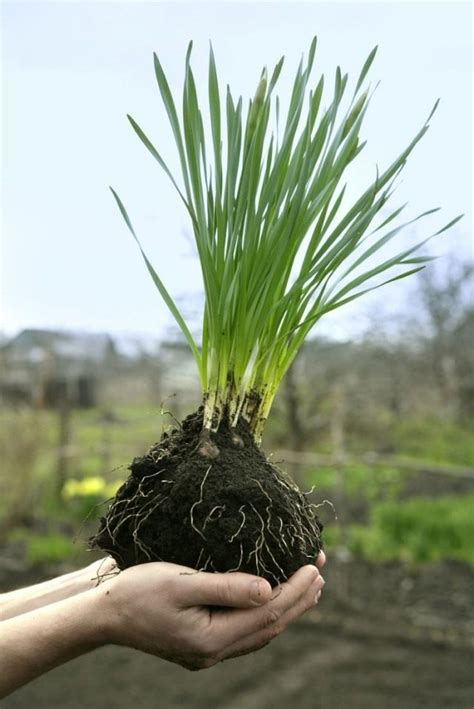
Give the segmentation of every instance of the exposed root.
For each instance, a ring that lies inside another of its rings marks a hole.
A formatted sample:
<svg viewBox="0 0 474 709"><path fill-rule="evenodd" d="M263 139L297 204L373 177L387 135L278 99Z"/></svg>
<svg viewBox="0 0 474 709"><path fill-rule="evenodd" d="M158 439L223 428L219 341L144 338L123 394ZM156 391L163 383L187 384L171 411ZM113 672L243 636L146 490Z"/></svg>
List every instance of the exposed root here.
<svg viewBox="0 0 474 709"><path fill-rule="evenodd" d="M160 406L160 414L162 417L167 416L169 416L175 425L181 428L181 423L174 415L171 411L164 408L164 403L166 402L162 402ZM174 393L172 396L168 397L165 401L169 400L171 398L176 396Z"/></svg>
<svg viewBox="0 0 474 709"><path fill-rule="evenodd" d="M255 487L255 494L249 491L249 500L257 497L257 492L267 500L267 504L259 509L250 501L240 506L237 512L239 523L235 531L226 539L229 546L229 558L235 562L226 572L254 568L257 575L262 575L277 585L287 578L281 562L294 554L295 549L310 562L315 562L315 556L312 551L315 539L319 539L319 528L315 512L321 505L307 503L304 494L295 495L293 487L274 470L274 477L282 487L294 494L287 496L290 523L274 512L274 501L259 479L249 478ZM127 524L133 540L137 560L159 560L156 554L144 541L141 532L158 508L167 501L168 495L161 485L172 485L174 481L160 478L160 491L156 493L156 487L149 485L151 479L159 477L163 470L143 477L138 486L132 499L115 500L105 521L106 528L112 540L118 545L118 533ZM189 508L189 526L204 541L194 565L198 571L216 570L215 560L209 550L206 529L211 525L217 525L229 515L234 519L236 512L226 504L210 505L206 500L206 485L213 466L209 464L202 478L199 488L199 497ZM259 531L253 538L253 547L248 546L246 529L249 524L257 527ZM328 500L320 504L331 504ZM199 507L203 509L198 516Z"/></svg>
<svg viewBox="0 0 474 709"><path fill-rule="evenodd" d="M199 567L203 553L204 553L205 547L202 547L200 552L199 556L195 565L198 570L199 570Z"/></svg>
<svg viewBox="0 0 474 709"><path fill-rule="evenodd" d="M102 523L96 545L113 556L121 568L148 561L164 560L205 571L231 572L240 570L266 577L273 586L283 582L303 563L315 563L320 546L320 526L317 516L318 505L312 504L308 497L312 490L303 494L287 476L258 452L249 456L248 452L252 445L247 426L239 424L238 432L228 428L223 435L198 427L192 429L186 420L179 432L169 434L143 457L133 461L130 476L113 501ZM182 448L181 440L186 440L187 449Z"/></svg>
<svg viewBox="0 0 474 709"><path fill-rule="evenodd" d="M228 570L225 572L227 573L239 571L242 567L243 555L243 547L242 543L239 543L240 547L240 557L236 567Z"/></svg>
<svg viewBox="0 0 474 709"><path fill-rule="evenodd" d="M238 529L237 530L227 542L232 543L237 536L239 535L245 524L246 518L246 516L243 510L245 506L246 505L242 505L239 509L239 513L241 514L242 518L241 523Z"/></svg>
<svg viewBox="0 0 474 709"><path fill-rule="evenodd" d="M334 515L334 518L337 522L338 518L338 517L336 509L334 505L330 500L326 499L324 499L321 503L317 504L314 503L310 506L315 510L327 504L328 505L330 506L332 510Z"/></svg>
<svg viewBox="0 0 474 709"><path fill-rule="evenodd" d="M206 529L205 528L208 522L212 521L213 522L217 521L222 515L226 508L226 507L221 505L217 505L212 508L212 509L204 521L202 529ZM213 513L217 512L217 514Z"/></svg>
<svg viewBox="0 0 474 709"><path fill-rule="evenodd" d="M108 559L104 558L101 562L95 574L96 587L100 585L105 579L118 575L120 573L120 569L116 566L115 566L110 570L102 573L101 570L103 566Z"/></svg>
<svg viewBox="0 0 474 709"><path fill-rule="evenodd" d="M114 548L108 549L102 546L104 550L123 561L122 555L117 551L117 547L123 549L119 541L119 533L123 527L127 526L134 544L136 562L143 561L139 556L138 551L148 560L158 560L156 554L143 541L140 535L141 528L160 505L167 499L167 495L155 491L155 486L149 482L163 474L164 468L142 477L132 499L117 497L110 507L104 521L105 528ZM163 484L172 483L172 481L162 479Z"/></svg>
<svg viewBox="0 0 474 709"><path fill-rule="evenodd" d="M202 532L195 524L193 514L196 507L203 503L203 488L212 466L209 466L204 476L200 486L200 499L193 504L190 510L190 516L191 526L206 542L206 538Z"/></svg>
<svg viewBox="0 0 474 709"><path fill-rule="evenodd" d="M206 571L206 570L208 567L209 563L211 563L211 556L209 555L203 567L200 568L199 571Z"/></svg>

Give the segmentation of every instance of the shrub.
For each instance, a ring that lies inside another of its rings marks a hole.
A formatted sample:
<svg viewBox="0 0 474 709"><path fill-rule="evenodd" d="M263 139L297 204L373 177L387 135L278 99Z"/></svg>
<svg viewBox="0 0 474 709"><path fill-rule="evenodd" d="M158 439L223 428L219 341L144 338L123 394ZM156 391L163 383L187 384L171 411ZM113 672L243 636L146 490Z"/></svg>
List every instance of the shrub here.
<svg viewBox="0 0 474 709"><path fill-rule="evenodd" d="M349 535L349 546L354 553L375 561L396 560L411 562L434 562L445 559L458 560L474 565L474 548L472 544L474 537L474 493L463 497L444 497L436 499L419 498L403 503L387 502L374 505L371 511L371 519L368 527L352 526Z"/></svg>
<svg viewBox="0 0 474 709"><path fill-rule="evenodd" d="M23 529L15 529L9 536L9 540L13 542L18 542L23 546L25 559L32 565L52 564L69 560L73 560L80 555L82 550L74 543L73 539L65 535L58 533L37 534Z"/></svg>

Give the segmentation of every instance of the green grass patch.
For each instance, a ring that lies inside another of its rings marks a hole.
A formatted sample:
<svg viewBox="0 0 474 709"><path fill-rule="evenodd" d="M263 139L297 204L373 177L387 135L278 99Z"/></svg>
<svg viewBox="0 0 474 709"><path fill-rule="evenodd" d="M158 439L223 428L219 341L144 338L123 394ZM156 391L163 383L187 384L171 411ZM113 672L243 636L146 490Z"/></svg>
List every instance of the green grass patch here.
<svg viewBox="0 0 474 709"><path fill-rule="evenodd" d="M74 544L74 540L65 535L59 533L35 534L23 529L17 529L8 537L12 541L20 541L24 547L24 551L25 559L33 566L35 565L59 563L65 561L72 561L81 557L83 550L80 545Z"/></svg>
<svg viewBox="0 0 474 709"><path fill-rule="evenodd" d="M349 547L353 553L374 561L396 560L414 563L436 562L442 560L459 560L474 565L474 547L472 543L474 536L474 493L462 497L448 496L436 499L417 498L403 503L388 502L376 504L371 509L370 522L367 527L357 526L351 527L348 535Z"/></svg>
<svg viewBox="0 0 474 709"><path fill-rule="evenodd" d="M362 464L349 464L338 468L327 466L308 470L306 474L307 485L314 485L316 490L321 489L330 492L344 490L345 494L355 497L361 497L369 501L396 499L402 488L407 473L392 466L370 466Z"/></svg>
<svg viewBox="0 0 474 709"><path fill-rule="evenodd" d="M474 431L472 424L461 426L452 422L436 420L406 420L393 427L391 435L397 454L409 456L437 464L456 465L468 467L474 467Z"/></svg>

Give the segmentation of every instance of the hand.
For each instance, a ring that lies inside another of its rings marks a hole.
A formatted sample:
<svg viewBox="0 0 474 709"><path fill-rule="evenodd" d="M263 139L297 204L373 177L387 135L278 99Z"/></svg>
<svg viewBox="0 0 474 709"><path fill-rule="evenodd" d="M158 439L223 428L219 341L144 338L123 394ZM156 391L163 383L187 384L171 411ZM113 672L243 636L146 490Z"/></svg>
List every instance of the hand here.
<svg viewBox="0 0 474 709"><path fill-rule="evenodd" d="M107 556L93 562L79 571L83 579L87 581L89 588L93 588L112 577L119 574L120 572L115 561L112 557Z"/></svg>
<svg viewBox="0 0 474 709"><path fill-rule="evenodd" d="M323 568L326 562L326 557L325 553L322 549L318 555L318 556L316 560L316 565L319 571ZM316 599L315 604L317 604L318 603L322 593L322 587L318 592L316 596ZM323 586L324 584L324 578L323 580Z"/></svg>
<svg viewBox="0 0 474 709"><path fill-rule="evenodd" d="M211 574L164 562L155 562L129 568L96 589L99 596L100 613L105 621L105 641L135 648L177 663L189 669L201 669L210 667L222 660L244 654L261 648L283 631L288 624L310 609L318 601L325 582L315 565L303 566L285 583L273 591L267 580L243 573ZM317 564L321 569L326 560L323 553L318 557Z"/></svg>

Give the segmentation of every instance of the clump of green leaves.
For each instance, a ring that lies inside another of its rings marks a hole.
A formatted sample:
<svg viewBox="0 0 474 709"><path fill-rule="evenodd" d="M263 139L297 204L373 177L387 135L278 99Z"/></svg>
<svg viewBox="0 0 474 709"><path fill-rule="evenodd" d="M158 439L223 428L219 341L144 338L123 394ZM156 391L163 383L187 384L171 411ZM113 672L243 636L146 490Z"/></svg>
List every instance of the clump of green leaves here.
<svg viewBox="0 0 474 709"><path fill-rule="evenodd" d="M69 537L59 533L54 533L40 534L31 532L25 529L15 529L9 536L9 540L13 542L20 542L24 548L25 559L32 565L52 564L72 560L80 554L80 551L74 543Z"/></svg>
<svg viewBox="0 0 474 709"><path fill-rule="evenodd" d="M474 553L471 541L474 535L474 517L472 513L474 502L474 495L470 494L462 498L458 496L429 499L419 498L404 502L387 502L376 505L372 508L368 527L355 526L350 529L349 540L350 547L355 554L377 561L386 560L398 560L410 562L434 562L446 559L452 559L474 564Z"/></svg>
<svg viewBox="0 0 474 709"><path fill-rule="evenodd" d="M399 494L403 487L404 481L408 476L407 472L393 466L372 466L361 463L349 463L338 468L322 466L308 472L306 476L308 483L324 490L327 495L339 494L343 488L343 493L350 498L361 500L368 503L384 500L385 501L397 499Z"/></svg>
<svg viewBox="0 0 474 709"><path fill-rule="evenodd" d="M312 78L317 43L315 38L297 70L285 117L275 90L283 65L283 57L270 74L264 68L254 98L244 110L242 97L236 99L228 86L222 97L212 47L210 53L208 80L209 129L205 127L190 61L192 42L186 56L182 106L179 110L158 57L154 56L155 75L179 155L181 178L174 176L159 151L132 116L128 117L133 129L174 185L189 215L201 265L205 296L201 344L195 340L178 308L141 247L142 254L154 282L188 342L197 363L205 404L204 429L215 430L225 415L234 427L240 415L246 418L258 442L278 386L310 330L326 314L389 282L406 277L422 269L430 257L415 255L431 236L394 255L382 254L384 249L405 226L437 210L431 210L402 223L397 220L406 205L387 210L396 180L415 146L426 132L436 106L406 149L365 188L353 204L347 201L345 178L347 169L365 147L359 135L371 96L365 80L375 56L376 48L367 56L346 106L349 78L338 66L330 92L329 104L325 104L325 78ZM135 239L139 242L123 203L113 190L121 212ZM458 221L458 217L435 233L440 234Z"/></svg>

